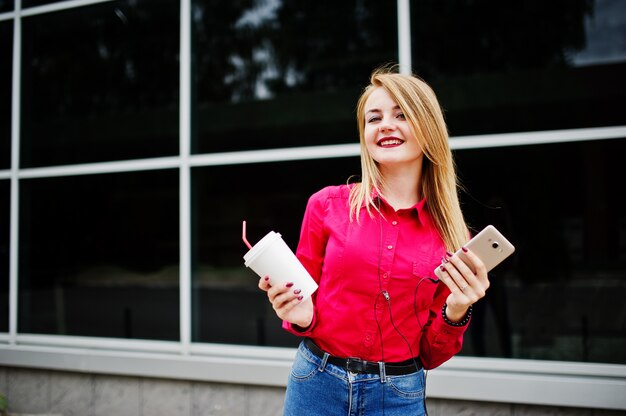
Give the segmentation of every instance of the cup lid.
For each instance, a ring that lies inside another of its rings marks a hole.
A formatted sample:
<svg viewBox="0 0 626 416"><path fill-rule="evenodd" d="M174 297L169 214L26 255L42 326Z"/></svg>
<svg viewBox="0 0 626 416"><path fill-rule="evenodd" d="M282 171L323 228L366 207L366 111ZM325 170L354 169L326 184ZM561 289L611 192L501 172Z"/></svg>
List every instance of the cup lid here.
<svg viewBox="0 0 626 416"><path fill-rule="evenodd" d="M271 231L267 234L252 247L243 257L246 266L258 255L266 248L269 244L277 239L281 238L281 234L273 231Z"/></svg>

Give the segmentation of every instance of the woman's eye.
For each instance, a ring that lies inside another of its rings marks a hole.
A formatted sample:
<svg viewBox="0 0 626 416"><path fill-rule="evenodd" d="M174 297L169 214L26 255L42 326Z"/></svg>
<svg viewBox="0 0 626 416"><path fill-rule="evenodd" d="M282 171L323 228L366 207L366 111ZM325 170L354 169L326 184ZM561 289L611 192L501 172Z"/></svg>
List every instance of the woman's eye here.
<svg viewBox="0 0 626 416"><path fill-rule="evenodd" d="M372 116L374 117L370 117L367 121L370 123L375 122L380 120L380 117L378 116Z"/></svg>
<svg viewBox="0 0 626 416"><path fill-rule="evenodd" d="M399 118L403 120L405 119L405 115L403 113L399 113L397 116L397 118Z"/></svg>

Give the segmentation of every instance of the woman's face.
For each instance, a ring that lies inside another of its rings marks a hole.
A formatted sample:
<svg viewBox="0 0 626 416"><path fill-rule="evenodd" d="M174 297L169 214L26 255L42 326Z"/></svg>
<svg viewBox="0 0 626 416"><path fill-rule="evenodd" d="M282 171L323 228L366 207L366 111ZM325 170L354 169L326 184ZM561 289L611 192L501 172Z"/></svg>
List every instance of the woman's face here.
<svg viewBox="0 0 626 416"><path fill-rule="evenodd" d="M414 165L420 167L423 154L415 138L411 132L409 124L400 108L384 87L377 87L372 92L365 103L364 110L365 125L364 132L364 138L366 146L371 156L381 167L407 166Z"/></svg>

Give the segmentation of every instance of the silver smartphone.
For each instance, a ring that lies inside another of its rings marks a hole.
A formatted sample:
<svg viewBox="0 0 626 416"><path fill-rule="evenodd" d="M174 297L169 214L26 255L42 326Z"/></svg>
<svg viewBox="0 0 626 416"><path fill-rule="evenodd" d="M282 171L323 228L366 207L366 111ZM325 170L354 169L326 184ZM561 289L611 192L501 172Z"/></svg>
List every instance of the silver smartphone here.
<svg viewBox="0 0 626 416"><path fill-rule="evenodd" d="M508 257L515 251L515 247L492 225L488 225L471 239L465 246L480 258L483 262L488 272L490 271ZM472 264L460 248L455 254L459 256L468 266L474 273L475 271ZM434 272L440 278L441 269L437 267Z"/></svg>

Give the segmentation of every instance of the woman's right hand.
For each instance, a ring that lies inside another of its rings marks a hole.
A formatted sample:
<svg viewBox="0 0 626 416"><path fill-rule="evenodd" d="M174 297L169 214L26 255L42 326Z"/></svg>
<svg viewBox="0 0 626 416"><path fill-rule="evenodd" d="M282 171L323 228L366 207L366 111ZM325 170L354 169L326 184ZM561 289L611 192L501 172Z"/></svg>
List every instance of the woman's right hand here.
<svg viewBox="0 0 626 416"><path fill-rule="evenodd" d="M313 317L313 305L311 296L302 301L301 291L291 283L275 286L270 285L268 276L260 279L258 285L260 289L266 292L269 300L278 317L302 328L307 328L311 324Z"/></svg>

